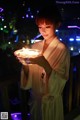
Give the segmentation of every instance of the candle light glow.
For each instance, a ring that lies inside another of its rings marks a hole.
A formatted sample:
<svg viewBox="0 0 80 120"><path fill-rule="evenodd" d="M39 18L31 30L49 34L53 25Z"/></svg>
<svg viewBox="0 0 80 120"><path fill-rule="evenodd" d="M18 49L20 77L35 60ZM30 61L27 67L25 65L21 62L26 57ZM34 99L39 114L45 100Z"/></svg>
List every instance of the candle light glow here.
<svg viewBox="0 0 80 120"><path fill-rule="evenodd" d="M23 48L19 50L17 50L13 53L17 56L24 58L34 58L38 56L38 54L39 56L41 52L39 50L35 49Z"/></svg>

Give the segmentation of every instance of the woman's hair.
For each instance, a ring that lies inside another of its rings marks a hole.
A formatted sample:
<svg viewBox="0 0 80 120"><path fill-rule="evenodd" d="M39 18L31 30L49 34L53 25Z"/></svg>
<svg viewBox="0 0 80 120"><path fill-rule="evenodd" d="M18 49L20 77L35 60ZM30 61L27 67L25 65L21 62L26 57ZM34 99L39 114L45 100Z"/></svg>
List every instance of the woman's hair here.
<svg viewBox="0 0 80 120"><path fill-rule="evenodd" d="M39 13L38 11L35 21L36 19L36 24L38 25L43 22L45 21L47 23L52 23L53 25L53 23L57 25L58 24L62 22L62 18L58 8L56 7L58 6L51 4L53 5L50 4L48 5L46 5L39 10Z"/></svg>

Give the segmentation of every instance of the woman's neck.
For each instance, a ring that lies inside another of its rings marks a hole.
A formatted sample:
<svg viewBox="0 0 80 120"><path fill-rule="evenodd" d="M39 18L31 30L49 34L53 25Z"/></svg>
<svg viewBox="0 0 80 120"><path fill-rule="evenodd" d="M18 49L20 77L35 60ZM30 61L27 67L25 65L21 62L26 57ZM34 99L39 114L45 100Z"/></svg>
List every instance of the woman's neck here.
<svg viewBox="0 0 80 120"><path fill-rule="evenodd" d="M52 37L51 39L47 40L44 41L43 50L42 52L43 54L51 42L56 36Z"/></svg>
<svg viewBox="0 0 80 120"><path fill-rule="evenodd" d="M45 38L45 44L49 45L54 39L56 36L57 35L53 36L49 39L47 41Z"/></svg>

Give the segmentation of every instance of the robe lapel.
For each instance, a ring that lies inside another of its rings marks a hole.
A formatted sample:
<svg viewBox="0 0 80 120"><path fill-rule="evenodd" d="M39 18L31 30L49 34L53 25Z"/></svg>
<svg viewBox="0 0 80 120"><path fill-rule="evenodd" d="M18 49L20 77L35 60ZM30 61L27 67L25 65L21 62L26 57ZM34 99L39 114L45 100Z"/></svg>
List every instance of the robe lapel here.
<svg viewBox="0 0 80 120"><path fill-rule="evenodd" d="M57 46L60 41L59 41L57 37L54 38L54 39L49 45L43 54L47 60L49 56L50 55L51 55L53 51Z"/></svg>

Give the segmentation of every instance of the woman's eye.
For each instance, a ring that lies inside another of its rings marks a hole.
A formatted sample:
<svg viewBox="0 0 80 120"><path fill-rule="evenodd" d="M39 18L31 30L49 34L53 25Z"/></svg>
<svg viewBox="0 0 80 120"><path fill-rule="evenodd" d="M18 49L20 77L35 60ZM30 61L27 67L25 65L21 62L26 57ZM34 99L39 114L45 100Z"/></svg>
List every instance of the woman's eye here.
<svg viewBox="0 0 80 120"><path fill-rule="evenodd" d="M44 29L52 27L50 26L45 26L45 28L42 27L38 27L38 29Z"/></svg>
<svg viewBox="0 0 80 120"><path fill-rule="evenodd" d="M50 26L46 26L46 28L50 28Z"/></svg>
<svg viewBox="0 0 80 120"><path fill-rule="evenodd" d="M38 29L41 29L41 27L38 27Z"/></svg>

